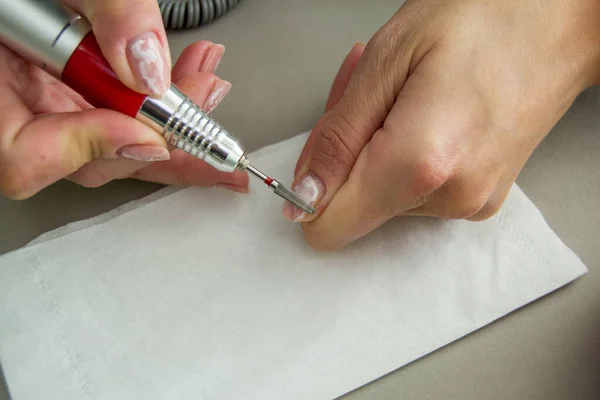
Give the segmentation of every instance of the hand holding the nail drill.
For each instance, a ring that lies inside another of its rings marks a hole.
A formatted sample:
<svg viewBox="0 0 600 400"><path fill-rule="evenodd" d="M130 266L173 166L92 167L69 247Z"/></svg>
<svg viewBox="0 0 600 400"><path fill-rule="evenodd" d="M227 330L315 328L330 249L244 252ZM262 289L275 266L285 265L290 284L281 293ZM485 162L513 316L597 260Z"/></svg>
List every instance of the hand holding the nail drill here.
<svg viewBox="0 0 600 400"><path fill-rule="evenodd" d="M162 137L142 123L127 116L109 110L93 109L82 97L0 44L0 108L5 116L0 121L0 193L17 200L30 197L49 185L65 177L86 187L100 186L112 180L129 177L166 184L209 186L219 185L232 190L245 192L248 185L248 174L237 172L232 174L220 172L179 150L170 149ZM102 52L121 81L135 91L157 97L167 90L172 80L193 100L206 111L214 110L232 86L214 74L224 51L223 46L204 41L188 46L172 70L168 45L157 0L67 0L66 4L84 15L91 23Z"/></svg>
<svg viewBox="0 0 600 400"><path fill-rule="evenodd" d="M297 163L293 188L312 200L317 209L315 215L306 215L286 203L283 212L289 218L303 223L306 240L317 250L334 250L362 237L396 216L422 216L475 220L487 219L499 210L520 171L534 150L567 110L580 92L598 83L600 70L600 1L589 0L529 2L517 0L478 1L407 0L396 15L376 33L367 46L356 45L345 60L332 87L325 115L315 126Z"/></svg>
<svg viewBox="0 0 600 400"><path fill-rule="evenodd" d="M347 57L333 84L325 115L314 128L297 163L294 189L318 208L314 215L305 215L286 203L283 214L303 225L307 242L318 250L335 250L365 235L392 218L411 215L482 220L497 213L525 162L581 91L600 81L600 2L593 0L526 2L518 0L477 1L409 0L374 36L367 46L356 45ZM139 121L111 111L92 108L82 97L0 45L0 107L5 115L0 121L0 192L16 200L28 197L65 176L85 186L98 186L115 179L130 177L168 184L220 185L236 191L247 191L248 177L245 173L222 173L176 149L169 149L162 137ZM101 50L120 80L135 91L160 97L172 80L194 101L208 111L217 106L231 86L213 74L225 49L206 41L187 47L172 70L167 40L156 0L63 0L91 22Z"/></svg>

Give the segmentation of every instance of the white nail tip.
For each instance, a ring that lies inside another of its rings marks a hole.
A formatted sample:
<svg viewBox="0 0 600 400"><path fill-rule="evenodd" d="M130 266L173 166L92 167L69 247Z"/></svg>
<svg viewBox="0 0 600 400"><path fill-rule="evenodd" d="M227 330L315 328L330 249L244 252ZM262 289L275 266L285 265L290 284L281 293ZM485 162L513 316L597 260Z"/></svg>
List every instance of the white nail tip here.
<svg viewBox="0 0 600 400"><path fill-rule="evenodd" d="M155 34L151 33L139 36L129 46L133 71L138 75L138 80L141 80L144 86L153 94L160 95L166 90L164 78L165 64L161 52L161 47Z"/></svg>

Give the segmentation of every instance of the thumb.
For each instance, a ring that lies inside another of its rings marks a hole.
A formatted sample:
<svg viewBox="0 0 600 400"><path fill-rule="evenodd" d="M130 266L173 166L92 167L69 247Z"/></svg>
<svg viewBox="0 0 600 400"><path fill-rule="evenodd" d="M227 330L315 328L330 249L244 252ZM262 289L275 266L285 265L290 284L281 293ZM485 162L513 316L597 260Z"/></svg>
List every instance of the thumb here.
<svg viewBox="0 0 600 400"><path fill-rule="evenodd" d="M105 57L121 82L132 90L155 97L159 97L169 88L171 81L171 58L167 38L157 0L67 0L66 2L83 14L91 22L94 34Z"/></svg>
<svg viewBox="0 0 600 400"><path fill-rule="evenodd" d="M319 216L348 178L360 153L383 123L392 107L407 73L408 59L404 62L397 57L389 60L386 55L392 53L383 27L369 42L357 63L344 91L329 103L331 108L314 127L301 154L292 185L292 189L317 209L314 215L309 215L289 203L284 203L283 214L287 219L297 222L310 222ZM393 53L409 56L410 51L394 49ZM345 63L350 63L354 60L348 57Z"/></svg>
<svg viewBox="0 0 600 400"><path fill-rule="evenodd" d="M108 110L89 110L81 112L48 115L32 119L21 127L12 131L10 126L2 126L2 145L0 149L0 191L10 198L17 199L24 199L32 196L44 188L76 171L84 165L97 158L114 159L122 155L129 158L138 154L154 154L154 159L170 159L164 138L137 121Z"/></svg>

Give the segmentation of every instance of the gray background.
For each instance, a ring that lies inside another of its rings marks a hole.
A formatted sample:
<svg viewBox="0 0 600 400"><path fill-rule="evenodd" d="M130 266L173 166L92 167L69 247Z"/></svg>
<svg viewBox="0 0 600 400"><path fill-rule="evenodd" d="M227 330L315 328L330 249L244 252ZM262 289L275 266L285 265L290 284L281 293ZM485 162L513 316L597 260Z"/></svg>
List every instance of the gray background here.
<svg viewBox="0 0 600 400"><path fill-rule="evenodd" d="M540 209L553 229L579 255L591 271L583 278L475 333L346 396L347 400L372 399L600 399L600 279L597 274L600 263L599 227L600 173L596 153L600 148L600 92L594 89L584 93L534 154L518 179L518 183ZM398 9L399 1L319 0L307 1L245 0L231 13L207 28L170 34L173 56L177 57L186 45L196 40L205 39L224 44L228 48L218 74L233 83L233 90L214 115L239 137L253 150L310 129L322 112L331 81L348 50L357 40L366 41ZM0 253L16 249L42 233L70 222L97 215L124 203L155 191L159 185L120 180L98 189L84 189L67 182L59 182L28 201L16 202L0 198ZM0 400L7 399L0 383Z"/></svg>

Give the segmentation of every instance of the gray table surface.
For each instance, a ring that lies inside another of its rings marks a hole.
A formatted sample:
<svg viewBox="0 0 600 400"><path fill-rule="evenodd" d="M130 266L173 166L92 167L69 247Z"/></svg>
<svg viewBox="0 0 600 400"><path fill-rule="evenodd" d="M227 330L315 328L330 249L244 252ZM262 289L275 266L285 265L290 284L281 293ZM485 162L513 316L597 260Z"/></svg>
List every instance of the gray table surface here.
<svg viewBox="0 0 600 400"><path fill-rule="evenodd" d="M594 89L584 93L534 154L518 179L518 183L544 214L550 226L583 260L591 271L574 283L444 348L345 396L348 400L371 399L596 399L600 398L600 287L598 274L600 266L600 213L597 209L600 198L600 164L595 155L600 149L600 91ZM347 51L357 40L366 41L398 8L400 1L323 0L283 1L275 0L244 0L234 11L210 26L199 30L171 33L170 38L174 59L191 41L206 39L223 44L228 48L218 74L233 83L233 90L214 115L253 150L310 129L321 114L331 82ZM0 198L0 253L16 249L40 234L70 222L94 216L155 191L158 185L125 180L96 189L84 189L67 182L57 183L33 198L20 202ZM8 398L6 392L0 383L0 400Z"/></svg>

